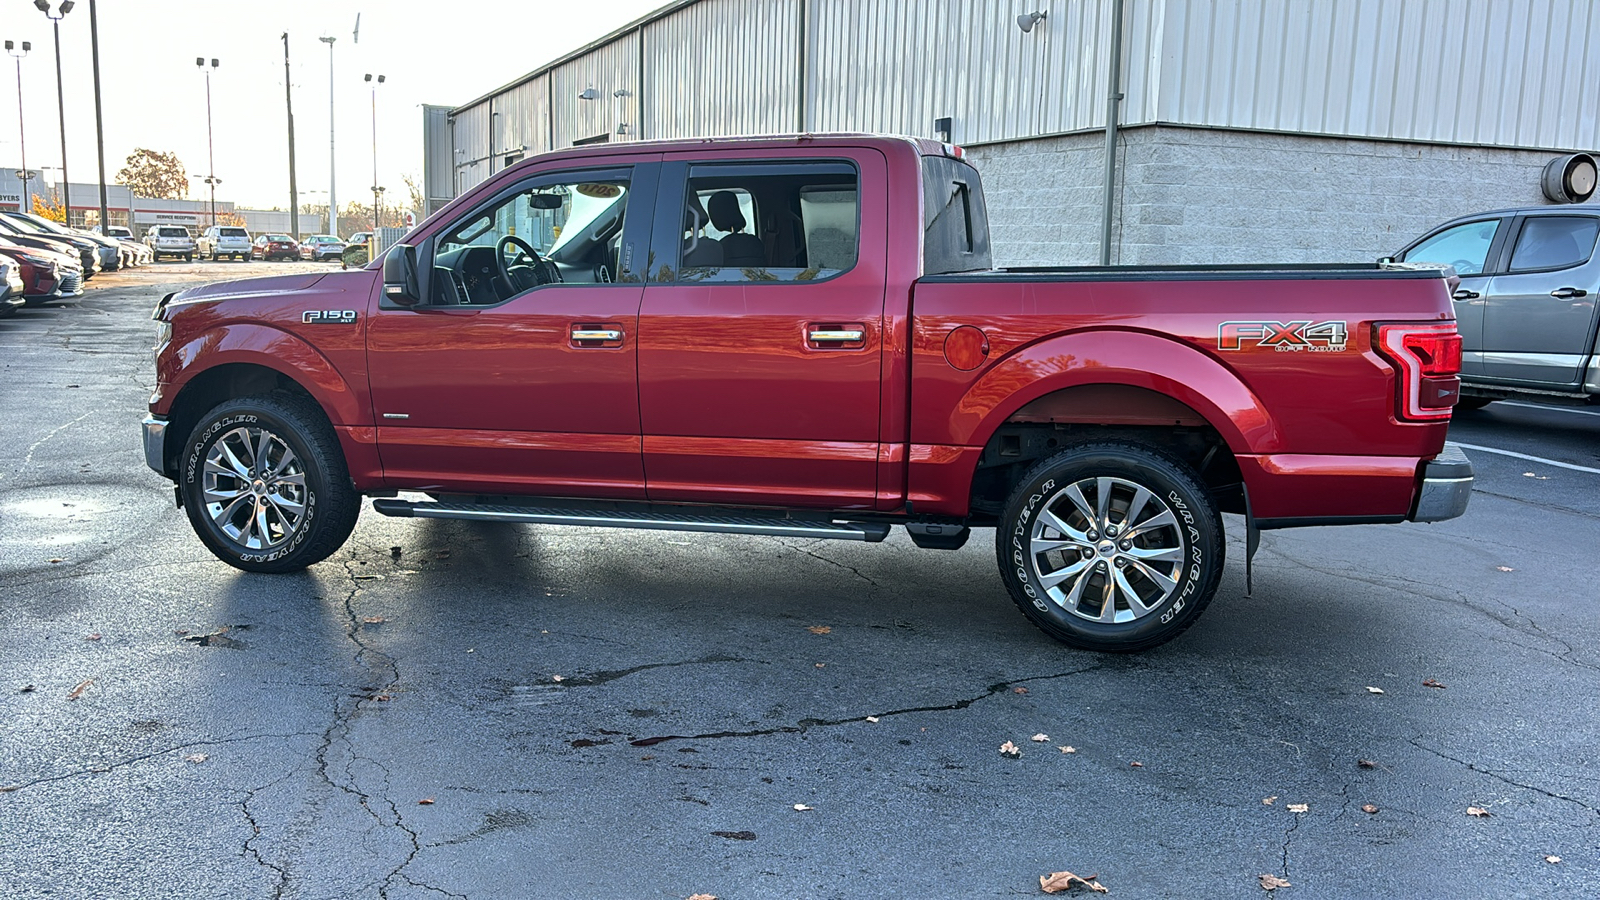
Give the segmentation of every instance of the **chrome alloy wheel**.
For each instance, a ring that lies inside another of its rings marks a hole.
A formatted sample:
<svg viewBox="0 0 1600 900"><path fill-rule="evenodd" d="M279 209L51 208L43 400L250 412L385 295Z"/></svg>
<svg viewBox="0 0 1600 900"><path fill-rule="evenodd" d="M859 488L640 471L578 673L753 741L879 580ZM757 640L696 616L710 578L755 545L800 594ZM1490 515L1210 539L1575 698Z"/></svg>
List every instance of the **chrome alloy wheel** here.
<svg viewBox="0 0 1600 900"><path fill-rule="evenodd" d="M1153 612L1170 598L1181 582L1187 548L1180 521L1166 502L1143 486L1119 477L1094 477L1074 482L1055 492L1043 503L1031 529L1029 552L1035 575L1051 601L1066 611L1086 620L1109 624L1135 621Z"/></svg>
<svg viewBox="0 0 1600 900"><path fill-rule="evenodd" d="M305 467L283 438L265 429L248 426L232 429L217 440L211 447L205 459L202 488L206 511L214 525L233 542L252 551L276 548L293 538L305 518L307 494Z"/></svg>

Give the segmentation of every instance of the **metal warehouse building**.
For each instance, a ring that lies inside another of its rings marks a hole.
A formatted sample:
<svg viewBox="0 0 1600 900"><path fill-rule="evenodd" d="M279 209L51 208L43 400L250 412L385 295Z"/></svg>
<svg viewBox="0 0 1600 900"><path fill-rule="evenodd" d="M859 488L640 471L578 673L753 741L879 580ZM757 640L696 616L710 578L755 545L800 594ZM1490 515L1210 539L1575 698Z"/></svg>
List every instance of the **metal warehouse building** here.
<svg viewBox="0 0 1600 900"><path fill-rule="evenodd" d="M1109 98L1114 82L1123 94L1114 132L1110 259L1121 264L1345 261L1382 256L1441 220L1487 208L1545 202L1540 174L1553 155L1600 147L1600 2L1582 0L681 0L459 108L426 107L426 181L430 210L525 156L585 143L787 132L872 131L935 137L962 144L985 177L997 264L1093 264L1101 252Z"/></svg>

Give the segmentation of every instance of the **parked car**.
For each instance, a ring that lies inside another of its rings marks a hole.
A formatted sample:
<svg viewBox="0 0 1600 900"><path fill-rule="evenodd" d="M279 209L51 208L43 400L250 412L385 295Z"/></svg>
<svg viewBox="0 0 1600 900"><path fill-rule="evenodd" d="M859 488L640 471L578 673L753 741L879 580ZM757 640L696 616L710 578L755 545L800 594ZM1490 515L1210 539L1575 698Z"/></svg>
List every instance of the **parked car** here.
<svg viewBox="0 0 1600 900"><path fill-rule="evenodd" d="M1600 232L1600 205L1544 206L1489 211L1445 222L1397 252L1396 260L1451 265L1461 279L1453 294L1455 316L1462 339L1462 405L1473 409L1507 397L1558 395L1600 403L1600 257L1595 251Z"/></svg>
<svg viewBox="0 0 1600 900"><path fill-rule="evenodd" d="M51 250L67 252L78 260L82 277L84 280L101 271L101 258L99 245L85 238L39 230L25 220L19 220L0 214L0 234L22 245Z"/></svg>
<svg viewBox="0 0 1600 900"><path fill-rule="evenodd" d="M75 253L26 245L8 236L0 236L0 255L20 263L24 302L31 306L82 296L82 268Z"/></svg>
<svg viewBox="0 0 1600 900"><path fill-rule="evenodd" d="M368 245L371 241L373 233L364 231L355 233L345 242L349 245Z"/></svg>
<svg viewBox="0 0 1600 900"><path fill-rule="evenodd" d="M22 276L23 263L0 254L0 317L9 316L24 304L24 282Z"/></svg>
<svg viewBox="0 0 1600 900"><path fill-rule="evenodd" d="M337 260L341 258L347 244L330 235L311 235L300 242L299 257L306 260L321 261L330 259Z"/></svg>
<svg viewBox="0 0 1600 900"><path fill-rule="evenodd" d="M1444 271L1371 265L992 269L980 175L949 144L864 135L590 145L534 157L493 175L364 269L307 278L304 274L189 288L159 302L156 387L143 428L147 464L173 481L198 539L227 564L253 572L297 571L336 552L352 532L365 493L381 515L882 541L897 524L921 547L959 549L975 527L994 527L1001 579L1025 616L1052 637L1088 650L1135 651L1167 641L1193 623L1218 589L1224 564L1223 511L1243 514L1251 548L1260 528L1439 520L1461 515L1471 495L1472 465L1445 437L1457 391L1459 348Z"/></svg>
<svg viewBox="0 0 1600 900"><path fill-rule="evenodd" d="M150 248L157 262L163 256L181 257L187 262L192 262L198 247L188 228L180 225L156 225L148 229L145 236L145 242Z"/></svg>
<svg viewBox="0 0 1600 900"><path fill-rule="evenodd" d="M139 241L128 227L122 226L110 226L103 232L108 236L121 241L123 245L133 250L135 257L135 266L143 266L153 262L153 254L148 246Z"/></svg>
<svg viewBox="0 0 1600 900"><path fill-rule="evenodd" d="M88 240L94 244L101 271L116 271L131 262L129 254L125 252L117 240L89 231L69 227L37 215L23 212L0 212L0 214L11 216L26 227L31 227L43 234L51 234Z"/></svg>
<svg viewBox="0 0 1600 900"><path fill-rule="evenodd" d="M252 245L251 258L266 261L277 259L297 259L300 254L299 244L287 235L279 234L262 234L257 236Z"/></svg>
<svg viewBox="0 0 1600 900"><path fill-rule="evenodd" d="M223 257L247 262L251 256L252 242L246 229L238 226L212 225L203 231L197 243L200 257L216 261Z"/></svg>

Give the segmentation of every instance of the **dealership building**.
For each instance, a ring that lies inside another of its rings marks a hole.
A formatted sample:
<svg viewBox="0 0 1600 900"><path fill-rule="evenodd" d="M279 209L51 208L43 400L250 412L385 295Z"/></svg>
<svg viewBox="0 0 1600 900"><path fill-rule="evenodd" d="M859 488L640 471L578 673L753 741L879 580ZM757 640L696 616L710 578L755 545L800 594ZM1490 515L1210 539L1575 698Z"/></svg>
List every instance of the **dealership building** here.
<svg viewBox="0 0 1600 900"><path fill-rule="evenodd" d="M1439 221L1490 208L1551 202L1541 176L1556 156L1600 149L1600 5L1588 0L1216 0L681 0L459 107L425 107L425 179L430 212L504 167L541 152L591 143L776 133L891 132L960 144L984 176L997 264L1092 264L1100 261L1109 208L1108 259L1121 264L1351 261L1387 255Z"/></svg>
<svg viewBox="0 0 1600 900"><path fill-rule="evenodd" d="M129 227L140 238L149 227L162 224L187 226L195 234L212 223L213 205L209 200L191 199L160 199L137 197L126 185L107 185L107 215L111 225ZM286 211L238 208L233 201L217 200L214 211L217 215L238 214L252 234L268 231L289 232L291 215ZM75 227L91 227L99 218L99 183L71 183L66 193L70 200L70 224ZM0 169L0 211L19 211L25 207L23 186L18 167ZM57 202L62 198L61 185L42 182L40 170L32 170L29 198L44 197Z"/></svg>

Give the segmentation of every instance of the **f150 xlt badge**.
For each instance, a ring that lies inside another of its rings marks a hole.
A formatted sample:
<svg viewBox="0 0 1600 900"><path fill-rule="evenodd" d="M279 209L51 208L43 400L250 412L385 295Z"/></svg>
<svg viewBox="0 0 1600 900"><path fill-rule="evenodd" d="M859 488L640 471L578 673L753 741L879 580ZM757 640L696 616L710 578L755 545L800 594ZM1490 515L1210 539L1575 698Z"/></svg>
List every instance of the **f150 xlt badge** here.
<svg viewBox="0 0 1600 900"><path fill-rule="evenodd" d="M1340 352L1346 349L1348 330L1346 321L1326 321L1322 322L1296 321L1287 323L1272 321L1222 322L1218 329L1218 350L1237 351L1252 346L1271 347L1280 352L1312 351L1317 352Z"/></svg>
<svg viewBox="0 0 1600 900"><path fill-rule="evenodd" d="M308 310L303 313L302 320L303 324L354 324L357 319L357 312L353 310Z"/></svg>

